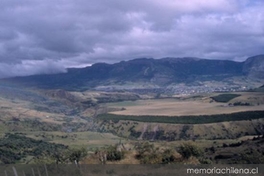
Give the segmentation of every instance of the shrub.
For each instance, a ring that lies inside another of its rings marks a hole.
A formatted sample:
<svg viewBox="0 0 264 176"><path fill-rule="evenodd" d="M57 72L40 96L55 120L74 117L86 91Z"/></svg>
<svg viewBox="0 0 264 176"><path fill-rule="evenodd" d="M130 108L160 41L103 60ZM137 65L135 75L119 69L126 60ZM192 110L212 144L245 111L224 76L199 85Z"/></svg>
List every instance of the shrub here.
<svg viewBox="0 0 264 176"><path fill-rule="evenodd" d="M115 146L111 146L106 149L107 151L107 160L112 161L116 161L124 159L124 151L119 151L117 145Z"/></svg>
<svg viewBox="0 0 264 176"><path fill-rule="evenodd" d="M76 161L78 163L80 163L78 162L87 156L87 149L83 147L79 149L70 149L68 152L68 157L71 162L75 162Z"/></svg>
<svg viewBox="0 0 264 176"><path fill-rule="evenodd" d="M170 149L167 149L163 152L162 157L162 163L164 164L168 164L174 162L176 159L174 155L174 151Z"/></svg>
<svg viewBox="0 0 264 176"><path fill-rule="evenodd" d="M188 159L192 156L196 157L200 157L201 156L203 152L202 151L199 147L194 144L190 142L186 143L184 143L179 147L178 152L179 153L180 153L183 158Z"/></svg>
<svg viewBox="0 0 264 176"><path fill-rule="evenodd" d="M135 148L137 152L136 158L139 159L142 164L156 164L161 163L161 158L160 156L157 148L154 148L154 145L147 142L143 142L145 143L137 143L135 147Z"/></svg>

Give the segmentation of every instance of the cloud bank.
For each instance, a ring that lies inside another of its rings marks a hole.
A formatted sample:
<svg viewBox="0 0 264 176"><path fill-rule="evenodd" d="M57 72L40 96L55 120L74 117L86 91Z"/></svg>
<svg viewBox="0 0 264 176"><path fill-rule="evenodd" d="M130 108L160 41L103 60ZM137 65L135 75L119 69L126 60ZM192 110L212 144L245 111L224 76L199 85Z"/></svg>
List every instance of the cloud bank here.
<svg viewBox="0 0 264 176"><path fill-rule="evenodd" d="M98 62L114 63L119 61L142 57L151 57L155 58L191 56L212 59L225 59L241 61L250 56L263 53L264 43L264 6L263 1L239 0L187 0L183 1L167 0L137 0L133 1L115 0L59 0L55 1L33 0L18 1L14 0L2 0L0 6L0 78L4 77L30 75L35 74L64 72L65 68L86 66Z"/></svg>

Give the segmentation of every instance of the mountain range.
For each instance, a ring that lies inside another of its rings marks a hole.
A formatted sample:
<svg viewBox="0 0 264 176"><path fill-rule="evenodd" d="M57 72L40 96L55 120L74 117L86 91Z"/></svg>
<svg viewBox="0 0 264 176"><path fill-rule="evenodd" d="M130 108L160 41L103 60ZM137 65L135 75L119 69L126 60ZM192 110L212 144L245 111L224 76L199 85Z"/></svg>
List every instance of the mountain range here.
<svg viewBox="0 0 264 176"><path fill-rule="evenodd" d="M92 89L104 86L115 86L134 85L143 86L155 88L160 87L165 87L178 84L189 84L207 81L224 81L235 78L252 79L256 79L260 80L264 79L264 55L259 55L250 57L243 62L239 62L227 60L213 60L189 57L179 58L175 58L169 57L160 59L144 58L135 59L112 64L102 63L97 63L85 68L69 68L67 73L51 74L47 75L35 75L23 77L17 77L5 79L3 80L12 83L19 83L30 87L47 88L61 88L71 90L83 90Z"/></svg>

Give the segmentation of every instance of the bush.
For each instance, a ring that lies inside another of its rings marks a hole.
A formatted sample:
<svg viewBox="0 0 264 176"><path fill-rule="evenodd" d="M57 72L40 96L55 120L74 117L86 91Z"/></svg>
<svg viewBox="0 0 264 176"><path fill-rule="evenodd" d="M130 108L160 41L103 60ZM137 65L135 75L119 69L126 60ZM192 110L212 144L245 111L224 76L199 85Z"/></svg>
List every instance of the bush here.
<svg viewBox="0 0 264 176"><path fill-rule="evenodd" d="M163 153L162 156L162 164L166 164L173 163L176 159L174 155L174 151L170 149L166 149Z"/></svg>
<svg viewBox="0 0 264 176"><path fill-rule="evenodd" d="M87 149L83 147L84 148L77 149L73 149L69 150L68 155L68 157L71 162L75 162L80 163L78 162L87 156Z"/></svg>
<svg viewBox="0 0 264 176"><path fill-rule="evenodd" d="M107 160L112 161L116 161L124 159L124 151L119 151L117 147L117 145L115 146L111 146L107 148Z"/></svg>
<svg viewBox="0 0 264 176"><path fill-rule="evenodd" d="M140 163L145 164L168 164L174 162L175 162L174 151L170 149L166 149L163 151L158 148L155 148L154 145L147 142L143 142L145 143L140 143L136 144L135 148L137 152L137 154L136 158L141 161L140 162Z"/></svg>
<svg viewBox="0 0 264 176"><path fill-rule="evenodd" d="M135 146L135 148L137 152L137 158L140 159L146 155L152 153L153 153L154 149L154 145L147 142L143 142L145 143L137 143Z"/></svg>
<svg viewBox="0 0 264 176"><path fill-rule="evenodd" d="M178 152L179 153L180 153L183 158L188 159L192 156L196 157L200 157L202 154L203 153L201 149L192 143L188 142L189 143L184 143L179 147Z"/></svg>
<svg viewBox="0 0 264 176"><path fill-rule="evenodd" d="M156 164L161 163L161 158L158 152L158 149L154 147L154 145L147 142L143 142L145 143L137 143L135 147L135 148L137 152L136 158L140 160L140 163L145 164Z"/></svg>
<svg viewBox="0 0 264 176"><path fill-rule="evenodd" d="M235 106L250 106L250 103L246 102L236 102L232 104Z"/></svg>

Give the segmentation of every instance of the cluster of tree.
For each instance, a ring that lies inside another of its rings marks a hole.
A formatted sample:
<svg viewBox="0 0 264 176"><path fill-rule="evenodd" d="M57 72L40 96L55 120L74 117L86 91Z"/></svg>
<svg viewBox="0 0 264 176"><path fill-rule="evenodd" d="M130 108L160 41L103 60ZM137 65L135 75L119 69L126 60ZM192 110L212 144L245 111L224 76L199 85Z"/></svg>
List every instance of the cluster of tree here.
<svg viewBox="0 0 264 176"><path fill-rule="evenodd" d="M248 164L264 164L264 151L262 150L251 148L250 148L245 151L245 152L241 154L241 157L239 163Z"/></svg>
<svg viewBox="0 0 264 176"><path fill-rule="evenodd" d="M216 147L214 153L215 153L214 158L215 162L234 164L264 164L264 152L263 148L264 142L264 135L255 137L252 139L250 139L243 141L235 143L227 144L223 143L222 147ZM230 152L226 153L222 151L226 151L227 150ZM208 154L208 150L206 150L206 154Z"/></svg>
<svg viewBox="0 0 264 176"><path fill-rule="evenodd" d="M136 158L141 161L140 162L140 163L145 164L167 164L172 163L176 161L176 157L175 156L176 152L172 149L162 149L155 147L154 146L154 145L147 142L143 142L145 143L137 143L135 146L135 148L137 152Z"/></svg>
<svg viewBox="0 0 264 176"><path fill-rule="evenodd" d="M228 154L228 155L217 152L219 153L216 155L215 155L214 159L216 163L220 163L237 164L264 164L264 153L262 150L250 147L237 153L233 153Z"/></svg>
<svg viewBox="0 0 264 176"><path fill-rule="evenodd" d="M193 157L197 157L197 158L201 156L202 156L203 152L199 147L192 143L188 142L189 143L184 143L179 147L178 152L179 153L181 154L183 158L188 159L193 156Z"/></svg>
<svg viewBox="0 0 264 176"><path fill-rule="evenodd" d="M80 148L69 148L65 150L56 150L49 154L48 155L44 153L43 154L39 156L35 156L34 161L35 163L40 164L46 163L47 164L65 164L72 163L78 165L79 165L79 162L85 158L87 156L88 152L86 148L82 147Z"/></svg>
<svg viewBox="0 0 264 176"><path fill-rule="evenodd" d="M251 104L247 102L235 102L234 101L233 106L250 106Z"/></svg>
<svg viewBox="0 0 264 176"><path fill-rule="evenodd" d="M121 149L120 146L122 145L117 144L113 146L109 146L102 149L98 150L95 151L95 154L101 163L104 164L107 162L105 161L119 161L125 158L125 150Z"/></svg>
<svg viewBox="0 0 264 176"><path fill-rule="evenodd" d="M228 121L237 121L248 120L264 118L264 111L246 111L244 112L239 112L227 114L202 115L177 116L156 116L144 115L140 116L126 115L106 114L101 114L97 116L97 120L98 119L105 121L109 121L116 122L116 124L119 120L123 120L136 121L142 122L163 123L184 124L195 124L214 123Z"/></svg>
<svg viewBox="0 0 264 176"><path fill-rule="evenodd" d="M106 152L107 160L112 161L116 161L124 159L124 154L125 154L124 150L118 149L118 145L114 145L116 146L111 146L106 149Z"/></svg>
<svg viewBox="0 0 264 176"><path fill-rule="evenodd" d="M3 123L11 130L9 131L19 131L19 129L27 129L35 131L58 131L63 128L62 127L60 124L51 123L43 122L42 122L36 119L29 119L19 120L19 118L13 118L12 121L7 121Z"/></svg>
<svg viewBox="0 0 264 176"><path fill-rule="evenodd" d="M62 163L72 163L79 164L80 161L87 156L87 149L83 147L81 148L70 148L67 146L61 144L57 144L51 143L41 140L37 140L30 138L24 136L20 134L15 134L7 133L4 138L0 139L0 163L7 164L12 164L21 162L23 158L26 158L27 156L31 156L34 158L34 162L39 164L46 163L50 164L55 163L57 164Z"/></svg>
<svg viewBox="0 0 264 176"><path fill-rule="evenodd" d="M0 162L6 164L16 163L27 156L33 156L38 157L44 154L46 155L50 155L56 151L63 151L67 149L68 147L64 145L60 144L55 144L46 142L41 140L37 140L30 138L24 136L19 134L14 134L8 133L4 136L5 137L0 139Z"/></svg>
<svg viewBox="0 0 264 176"><path fill-rule="evenodd" d="M147 142L138 142L134 145L134 149L136 153L134 156L141 164L161 164L180 163L185 160L187 160L191 157L193 157L198 158L201 163L204 163L202 159L203 159L203 151L193 143L184 143L178 148L169 148L165 147L159 148L160 147L155 147L153 143ZM94 155L98 157L91 157L91 159L97 158L103 164L107 163L106 162L106 161L110 162L115 161L119 161L126 158L126 154L130 152L125 150L120 149L120 143L119 145L109 146L96 151Z"/></svg>
<svg viewBox="0 0 264 176"><path fill-rule="evenodd" d="M169 148L162 149L160 148L154 147L154 145L147 142L143 142L145 143L140 143L136 144L135 148L137 152L136 158L140 160L140 163L145 164L162 164L179 163L184 162L184 161L189 159L192 157L197 158L200 163L205 164L210 163L212 162L204 158L204 153L198 146L193 143L189 142L184 143L179 147L175 149ZM178 154L182 155L181 156L180 158L177 154Z"/></svg>
<svg viewBox="0 0 264 176"><path fill-rule="evenodd" d="M237 147L241 146L244 142L242 140L241 142L233 143L229 144L229 145L225 143L224 142L222 146L223 148L230 147Z"/></svg>
<svg viewBox="0 0 264 176"><path fill-rule="evenodd" d="M211 97L214 101L218 102L222 102L225 103L231 100L232 99L236 98L237 97L242 96L239 94L222 94L215 96Z"/></svg>

